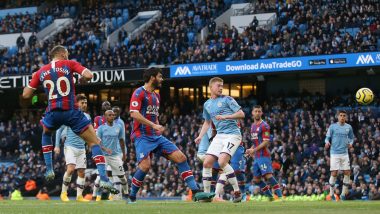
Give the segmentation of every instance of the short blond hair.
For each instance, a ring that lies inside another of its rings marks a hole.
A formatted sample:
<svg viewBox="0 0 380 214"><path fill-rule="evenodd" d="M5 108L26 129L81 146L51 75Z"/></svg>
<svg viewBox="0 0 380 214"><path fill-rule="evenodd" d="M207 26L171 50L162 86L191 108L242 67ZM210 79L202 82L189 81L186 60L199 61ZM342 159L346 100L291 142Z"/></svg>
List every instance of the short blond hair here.
<svg viewBox="0 0 380 214"><path fill-rule="evenodd" d="M209 81L209 85L210 87L213 83L217 82L219 82L223 83L224 82L223 79L222 79L219 77L214 77L210 79Z"/></svg>

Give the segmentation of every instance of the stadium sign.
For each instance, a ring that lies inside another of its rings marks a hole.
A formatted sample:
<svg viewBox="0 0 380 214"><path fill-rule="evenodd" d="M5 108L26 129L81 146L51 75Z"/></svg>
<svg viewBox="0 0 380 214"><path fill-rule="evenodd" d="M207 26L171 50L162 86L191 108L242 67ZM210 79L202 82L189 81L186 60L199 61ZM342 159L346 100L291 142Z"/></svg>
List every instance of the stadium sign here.
<svg viewBox="0 0 380 214"><path fill-rule="evenodd" d="M127 80L127 72L131 71L126 69L122 69L120 70L107 70L95 71L93 72L94 76L93 78L90 82L90 84L96 84L101 83L110 84L114 82L122 82ZM32 77L30 76L32 75L20 75L16 76L8 76L0 77L0 89L5 89L18 88L27 86ZM79 75L74 75L75 81L76 82L78 81L79 77Z"/></svg>
<svg viewBox="0 0 380 214"><path fill-rule="evenodd" d="M380 52L370 52L366 53L339 54L333 55L322 55L302 57L281 58L261 59L255 60L233 61L204 63L177 65L170 66L170 78L178 78L202 76L224 75L241 74L269 73L274 72L306 71L308 70L333 69L355 67L380 66Z"/></svg>

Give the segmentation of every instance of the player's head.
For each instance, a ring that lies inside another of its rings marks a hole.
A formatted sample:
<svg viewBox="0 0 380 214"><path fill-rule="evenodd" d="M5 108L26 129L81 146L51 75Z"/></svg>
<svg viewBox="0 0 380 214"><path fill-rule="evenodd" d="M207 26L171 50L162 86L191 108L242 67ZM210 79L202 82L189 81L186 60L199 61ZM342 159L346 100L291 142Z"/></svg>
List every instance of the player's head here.
<svg viewBox="0 0 380 214"><path fill-rule="evenodd" d="M76 101L81 111L86 112L87 110L87 100L86 96L82 94L78 94L76 97Z"/></svg>
<svg viewBox="0 0 380 214"><path fill-rule="evenodd" d="M343 123L342 124L346 122L347 112L344 110L339 110L338 113L338 119L339 123Z"/></svg>
<svg viewBox="0 0 380 214"><path fill-rule="evenodd" d="M144 71L143 75L143 79L145 83L150 84L156 89L157 88L161 88L163 80L163 77L161 69L152 67L145 70Z"/></svg>
<svg viewBox="0 0 380 214"><path fill-rule="evenodd" d="M105 117L107 122L110 123L112 123L114 121L115 115L113 111L111 110L107 110L105 113Z"/></svg>
<svg viewBox="0 0 380 214"><path fill-rule="evenodd" d="M216 96L221 96L223 91L223 81L224 83L223 79L222 79L218 77L214 77L209 80L209 86L212 97L213 95Z"/></svg>
<svg viewBox="0 0 380 214"><path fill-rule="evenodd" d="M54 47L53 47L51 51L50 50L50 55L52 59L60 59L67 60L68 58L68 51L64 46L58 45Z"/></svg>
<svg viewBox="0 0 380 214"><path fill-rule="evenodd" d="M120 108L118 106L114 106L113 108L112 106L112 111L114 112L115 116L115 118L118 118L120 115Z"/></svg>
<svg viewBox="0 0 380 214"><path fill-rule="evenodd" d="M254 120L259 121L257 120L261 120L263 112L262 109L263 108L259 105L255 105L252 110L252 115L254 119Z"/></svg>
<svg viewBox="0 0 380 214"><path fill-rule="evenodd" d="M111 105L109 101L105 101L103 102L101 107L103 112L106 112L107 110L111 110Z"/></svg>

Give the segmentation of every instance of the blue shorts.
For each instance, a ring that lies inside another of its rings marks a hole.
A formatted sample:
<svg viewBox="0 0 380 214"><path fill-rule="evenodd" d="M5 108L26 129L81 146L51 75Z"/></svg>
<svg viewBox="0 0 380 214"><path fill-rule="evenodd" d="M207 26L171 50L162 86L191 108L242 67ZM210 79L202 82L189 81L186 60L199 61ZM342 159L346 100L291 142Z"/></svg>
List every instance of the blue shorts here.
<svg viewBox="0 0 380 214"><path fill-rule="evenodd" d="M75 109L71 110L63 111L58 110L52 111L47 112L40 122L41 122L42 125L50 130L56 130L62 126L63 125L70 127L75 134L79 134L86 130L91 124L91 122L85 115L82 111Z"/></svg>
<svg viewBox="0 0 380 214"><path fill-rule="evenodd" d="M163 155L168 155L178 150L179 150L178 147L166 138L162 136L158 136L150 137L143 136L134 139L134 145L135 143L137 161L138 163L149 156L149 155L153 153L160 156Z"/></svg>
<svg viewBox="0 0 380 214"><path fill-rule="evenodd" d="M239 146L234 155L232 156L231 161L231 165L235 172L236 171L245 172L246 168L246 158L244 156L245 150L243 146Z"/></svg>
<svg viewBox="0 0 380 214"><path fill-rule="evenodd" d="M272 163L271 158L269 157L261 157L259 158L255 158L255 159L253 163L253 173L254 177L259 177L263 176L267 174L273 174Z"/></svg>

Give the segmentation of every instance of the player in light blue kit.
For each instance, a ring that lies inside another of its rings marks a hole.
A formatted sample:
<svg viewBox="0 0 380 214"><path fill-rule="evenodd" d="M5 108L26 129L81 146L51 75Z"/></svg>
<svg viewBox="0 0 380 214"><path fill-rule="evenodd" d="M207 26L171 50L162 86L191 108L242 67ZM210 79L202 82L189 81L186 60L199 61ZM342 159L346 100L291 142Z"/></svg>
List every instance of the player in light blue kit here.
<svg viewBox="0 0 380 214"><path fill-rule="evenodd" d="M348 191L348 187L350 184L350 176L351 172L350 167L350 163L348 151L348 148L352 148L354 140L354 136L352 126L346 123L346 118L347 116L346 111L341 110L338 114L338 122L329 126L326 136L325 143L325 147L327 150L330 146L330 168L331 174L329 182L330 184L330 194L333 200L335 199L335 185L337 178L338 170L344 170L343 186L340 198L341 200L345 200L345 196L347 195Z"/></svg>
<svg viewBox="0 0 380 214"><path fill-rule="evenodd" d="M73 132L71 128L64 125L57 130L56 135L55 148L54 150L56 154L60 154L61 139L65 138L64 143L64 152L66 163L67 168L63 178L62 190L60 196L61 200L65 202L69 201L67 194L67 190L70 183L72 175L76 169L78 175L76 183L77 183L77 201L84 202L90 201L83 198L83 192L85 181L86 157L85 142L83 139ZM87 100L86 96L80 94L76 96L76 101L80 110L83 112L87 119L91 120L91 116L86 113L87 107Z"/></svg>
<svg viewBox="0 0 380 214"><path fill-rule="evenodd" d="M228 182L233 186L234 192L234 202L241 202L242 197L239 188L236 176L233 169L229 163L230 159L235 153L241 142L242 137L238 123L238 119L243 119L245 115L241 108L232 97L222 95L223 87L223 79L216 77L210 79L209 84L211 94L211 98L204 103L203 116L205 120L199 135L195 140L198 145L211 125L211 121L215 125L217 133L210 145L207 151L205 159L203 163L203 171L202 173L204 189L205 192L210 192L210 189L212 177L212 166L217 159L220 167L226 175Z"/></svg>
<svg viewBox="0 0 380 214"><path fill-rule="evenodd" d="M116 195L116 199L122 200L121 194L121 190L128 196L128 186L123 164L126 159L125 144L124 140L125 138L125 133L120 125L114 121L115 115L112 110L106 110L105 115L106 123L100 126L97 130L97 135L100 139L102 148L105 152L105 156L107 167L111 170L114 177L113 181L116 189L118 189L121 195ZM99 195L98 195L96 200L100 200Z"/></svg>

